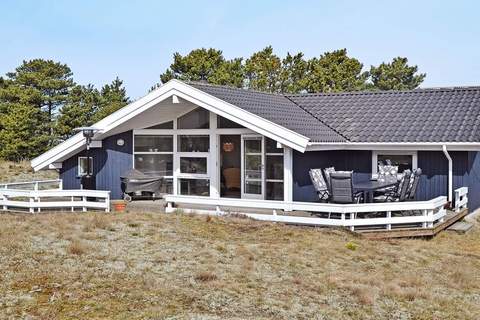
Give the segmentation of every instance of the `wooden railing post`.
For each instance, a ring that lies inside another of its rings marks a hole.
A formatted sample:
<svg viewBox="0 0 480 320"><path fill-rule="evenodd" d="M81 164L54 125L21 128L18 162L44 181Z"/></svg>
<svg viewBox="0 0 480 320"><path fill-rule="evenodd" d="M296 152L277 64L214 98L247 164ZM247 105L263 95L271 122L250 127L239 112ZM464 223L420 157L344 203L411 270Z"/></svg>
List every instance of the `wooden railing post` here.
<svg viewBox="0 0 480 320"><path fill-rule="evenodd" d="M353 223L354 218L355 220L355 216L356 214L352 212L350 214L350 219L351 221L349 222ZM355 228L352 224L350 227L351 232L352 231L356 230L355 229Z"/></svg>
<svg viewBox="0 0 480 320"><path fill-rule="evenodd" d="M87 198L86 196L82 196L82 200L83 204L82 211L85 212L87 211L86 202L87 202Z"/></svg>

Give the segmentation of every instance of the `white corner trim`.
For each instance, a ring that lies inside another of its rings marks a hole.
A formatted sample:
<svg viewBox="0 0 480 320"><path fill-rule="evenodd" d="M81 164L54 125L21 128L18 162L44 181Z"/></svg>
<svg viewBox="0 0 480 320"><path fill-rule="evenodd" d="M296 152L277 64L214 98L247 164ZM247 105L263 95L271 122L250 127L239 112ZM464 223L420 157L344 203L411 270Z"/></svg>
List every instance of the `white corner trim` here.
<svg viewBox="0 0 480 320"><path fill-rule="evenodd" d="M173 79L141 98L133 102L91 126L99 130L94 139L101 140L102 136L121 124L127 121L164 100L173 96L177 96L217 114L240 124L252 130L277 141L298 151L304 152L310 139L295 132L226 102L180 81ZM46 167L50 164L73 152L80 150L85 146L85 141L81 133L79 133L32 160L31 164L34 170L37 171Z"/></svg>

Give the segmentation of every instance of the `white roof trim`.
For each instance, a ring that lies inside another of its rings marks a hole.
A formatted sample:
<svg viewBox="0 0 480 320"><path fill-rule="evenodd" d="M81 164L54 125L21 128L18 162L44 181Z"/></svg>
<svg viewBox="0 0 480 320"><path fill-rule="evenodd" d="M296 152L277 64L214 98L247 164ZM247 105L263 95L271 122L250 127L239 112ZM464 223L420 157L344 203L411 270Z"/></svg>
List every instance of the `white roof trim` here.
<svg viewBox="0 0 480 320"><path fill-rule="evenodd" d="M174 95L184 99L226 118L236 122L252 130L275 140L300 152L304 152L310 139L306 137L286 128L224 101L182 82L178 80L172 80L141 98L133 102L96 123L91 126L99 130L94 138L99 139L104 135L119 125L127 121L164 100ZM32 160L31 165L35 171L40 170L47 167L51 164L73 152L82 150L85 146L85 140L81 132L65 141Z"/></svg>
<svg viewBox="0 0 480 320"><path fill-rule="evenodd" d="M427 150L442 150L443 145L448 146L449 151L480 151L480 142L391 142L387 143L379 142L372 143L362 142L351 142L335 143L329 142L325 143L317 142L310 142L307 147L307 151L337 150Z"/></svg>

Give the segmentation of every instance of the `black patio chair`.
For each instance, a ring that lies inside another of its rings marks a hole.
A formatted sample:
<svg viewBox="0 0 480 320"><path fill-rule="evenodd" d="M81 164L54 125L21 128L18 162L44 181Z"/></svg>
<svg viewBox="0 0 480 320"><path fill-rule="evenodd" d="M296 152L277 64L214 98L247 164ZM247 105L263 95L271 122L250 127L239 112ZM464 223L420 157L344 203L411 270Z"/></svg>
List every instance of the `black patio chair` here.
<svg viewBox="0 0 480 320"><path fill-rule="evenodd" d="M323 171L325 179L327 186L327 187L330 191L330 174L333 172L335 172L335 167L332 166L332 167L325 168Z"/></svg>
<svg viewBox="0 0 480 320"><path fill-rule="evenodd" d="M406 200L408 196L408 193L410 189L411 178L412 174L411 170L408 169L403 172L403 175L399 183L397 188L391 193L387 195L387 201L399 201L401 202Z"/></svg>
<svg viewBox="0 0 480 320"><path fill-rule="evenodd" d="M360 203L361 199L361 193L354 193L353 184L353 174L351 171L347 172L343 171L338 171L330 173L330 200L334 203L345 204Z"/></svg>
<svg viewBox="0 0 480 320"><path fill-rule="evenodd" d="M410 180L409 190L407 192L407 199L410 200L415 200L416 196L416 193L419 183L422 172L421 168L417 168L414 173L413 176Z"/></svg>
<svg viewBox="0 0 480 320"><path fill-rule="evenodd" d="M330 195L327 183L326 182L322 172L322 169L316 168L318 169L310 169L309 172L310 178L320 200L320 201L324 202L328 201Z"/></svg>

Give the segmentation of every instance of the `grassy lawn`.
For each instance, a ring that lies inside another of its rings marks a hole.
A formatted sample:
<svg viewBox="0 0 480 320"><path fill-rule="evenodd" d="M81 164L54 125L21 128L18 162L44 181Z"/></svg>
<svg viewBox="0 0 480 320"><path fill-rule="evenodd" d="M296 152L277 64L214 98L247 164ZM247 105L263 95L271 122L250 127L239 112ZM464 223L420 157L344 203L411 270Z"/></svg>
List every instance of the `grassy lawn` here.
<svg viewBox="0 0 480 320"><path fill-rule="evenodd" d="M345 231L294 227L235 218L216 218L178 214L81 214L0 215L0 318L59 319L165 319L293 319L477 319L480 312L480 233L478 227L466 236L444 232L432 240L367 241Z"/></svg>

